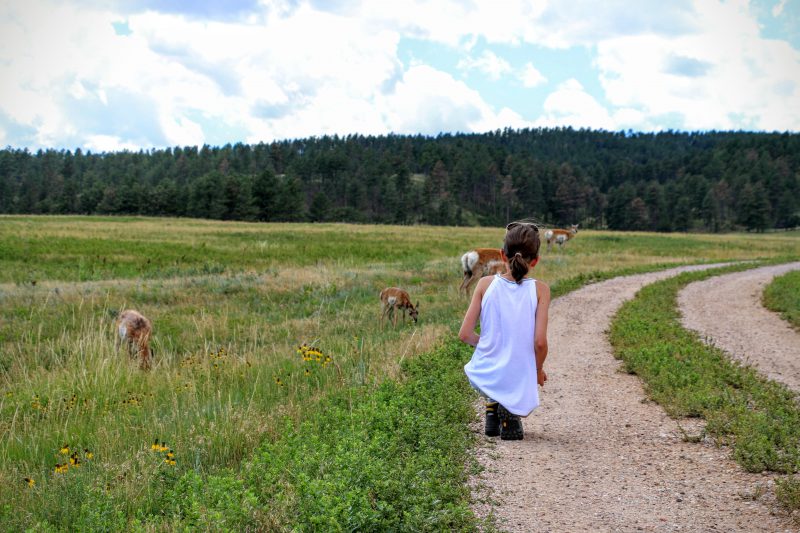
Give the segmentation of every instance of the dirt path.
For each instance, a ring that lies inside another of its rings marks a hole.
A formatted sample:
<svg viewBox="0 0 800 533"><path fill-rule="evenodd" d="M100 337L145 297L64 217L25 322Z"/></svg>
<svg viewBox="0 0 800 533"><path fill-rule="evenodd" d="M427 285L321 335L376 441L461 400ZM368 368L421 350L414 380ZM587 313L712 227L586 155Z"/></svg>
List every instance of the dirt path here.
<svg viewBox="0 0 800 533"><path fill-rule="evenodd" d="M800 390L800 333L795 331L777 314L764 308L760 302L764 288L774 277L800 268L800 261L781 265L763 267L716 277L690 284L680 292L678 300L684 327L696 331L704 338L737 359L753 365L769 378L783 383L795 390Z"/></svg>
<svg viewBox="0 0 800 533"><path fill-rule="evenodd" d="M486 469L475 482L477 498L484 500L474 508L478 517L492 511L487 499L498 503L494 509L500 528L509 531L775 531L791 530L789 525L771 513L769 502L753 497L772 481L767 476L746 474L729 458L729 452L710 443L685 443L677 424L657 404L647 401L639 378L620 372L620 362L614 358L605 332L618 307L644 285L697 267L688 267L649 274L618 278L586 287L553 301L549 331L550 355L546 364L549 380L542 393L542 405L524 422L526 435L523 441L504 441L495 438L479 451L479 459Z"/></svg>

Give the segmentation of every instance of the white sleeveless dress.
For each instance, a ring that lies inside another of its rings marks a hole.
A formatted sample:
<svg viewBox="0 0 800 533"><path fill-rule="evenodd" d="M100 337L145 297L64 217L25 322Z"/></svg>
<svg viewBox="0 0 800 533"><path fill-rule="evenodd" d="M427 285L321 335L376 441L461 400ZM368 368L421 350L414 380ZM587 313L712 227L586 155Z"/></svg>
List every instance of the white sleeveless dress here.
<svg viewBox="0 0 800 533"><path fill-rule="evenodd" d="M464 368L470 382L485 394L502 405L514 415L528 416L539 404L536 363L534 346L535 319L538 302L535 280L526 277L520 285L505 279L497 273L482 298L480 320L481 331L479 342L471 359Z"/></svg>

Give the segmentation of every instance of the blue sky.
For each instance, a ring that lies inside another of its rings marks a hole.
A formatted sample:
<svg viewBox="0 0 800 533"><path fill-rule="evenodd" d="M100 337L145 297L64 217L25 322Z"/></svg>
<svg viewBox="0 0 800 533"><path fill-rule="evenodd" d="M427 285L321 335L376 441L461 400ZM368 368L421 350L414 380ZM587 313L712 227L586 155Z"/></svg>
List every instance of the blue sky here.
<svg viewBox="0 0 800 533"><path fill-rule="evenodd" d="M10 0L0 5L0 146L81 149L97 151L262 141L333 134L480 132L502 128L571 126L612 130L711 130L800 131L800 0L743 0L605 1L507 0L503 2L446 0L395 0L391 3L362 0L108 1Z"/></svg>

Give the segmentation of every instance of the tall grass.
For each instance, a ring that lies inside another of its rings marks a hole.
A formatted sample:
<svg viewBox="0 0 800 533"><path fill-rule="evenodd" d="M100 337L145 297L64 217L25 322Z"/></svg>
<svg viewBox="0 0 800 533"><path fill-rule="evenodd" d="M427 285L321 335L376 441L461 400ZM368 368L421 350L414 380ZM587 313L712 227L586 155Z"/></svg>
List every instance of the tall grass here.
<svg viewBox="0 0 800 533"><path fill-rule="evenodd" d="M794 328L800 331L800 271L793 271L776 278L765 288L762 299L765 307L779 313L783 319L787 320Z"/></svg>
<svg viewBox="0 0 800 533"><path fill-rule="evenodd" d="M222 491L263 443L278 443L290 425L319 415L329 399L350 389L369 391L402 377L401 366L441 342L459 323L467 302L455 292L461 280L459 255L473 246L499 246L502 229L227 223L211 221L69 217L0 217L0 314L0 485L0 516L18 525L73 524L78 516L108 524L118 519L132 529L138 516L170 512L170 499L193 491L193 475L218 482ZM619 271L631 272L680 262L748 258L800 252L798 238L781 234L769 237L632 234L582 232L562 250L544 254L535 273L559 293ZM126 307L138 308L154 321L155 367L147 374L114 343L113 316ZM378 292L388 285L404 286L422 306L419 326L380 327ZM82 509L84 494L103 494L103 510ZM321 350L321 361L304 359L296 350L303 343ZM55 464L64 464L77 449L80 467L56 474ZM151 449L156 438L174 452L175 465L165 462L165 453ZM58 450L66 443L71 451L65 455Z"/></svg>

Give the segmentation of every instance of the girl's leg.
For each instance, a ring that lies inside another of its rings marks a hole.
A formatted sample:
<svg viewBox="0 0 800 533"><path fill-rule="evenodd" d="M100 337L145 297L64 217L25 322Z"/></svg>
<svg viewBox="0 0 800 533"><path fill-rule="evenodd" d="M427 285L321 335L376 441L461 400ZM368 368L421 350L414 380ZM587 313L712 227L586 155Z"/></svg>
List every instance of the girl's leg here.
<svg viewBox="0 0 800 533"><path fill-rule="evenodd" d="M502 440L522 440L524 436L523 428L521 419L519 415L515 415L500 404L497 409L498 417L500 421L500 436Z"/></svg>
<svg viewBox="0 0 800 533"><path fill-rule="evenodd" d="M499 403L487 398L485 405L485 436L495 437L501 434L500 420L498 414Z"/></svg>
<svg viewBox="0 0 800 533"><path fill-rule="evenodd" d="M470 380L470 385L483 397L485 405L485 436L495 437L501 434L500 425L500 420L498 416L498 411L499 403L495 401L478 387Z"/></svg>

